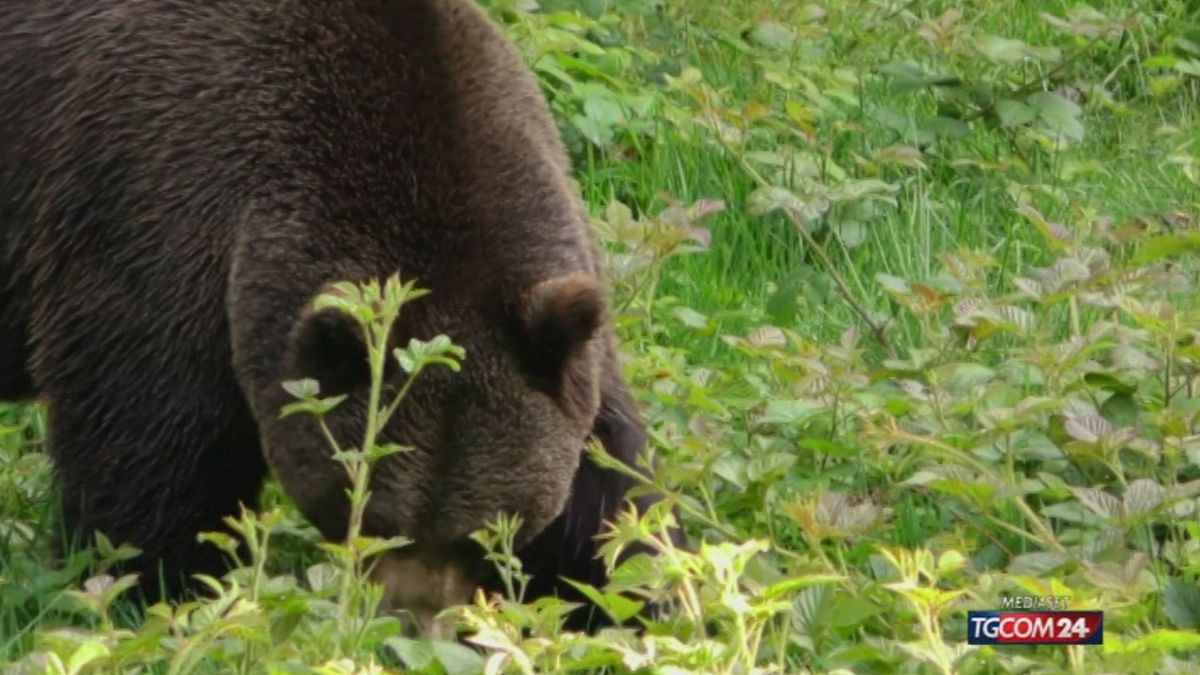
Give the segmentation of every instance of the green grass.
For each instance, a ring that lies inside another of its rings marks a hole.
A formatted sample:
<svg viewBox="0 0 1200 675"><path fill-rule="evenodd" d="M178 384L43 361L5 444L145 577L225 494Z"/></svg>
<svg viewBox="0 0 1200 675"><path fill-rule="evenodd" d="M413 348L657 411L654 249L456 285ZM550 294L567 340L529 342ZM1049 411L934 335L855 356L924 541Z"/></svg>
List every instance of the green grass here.
<svg viewBox="0 0 1200 675"><path fill-rule="evenodd" d="M727 200L733 207L713 219L713 249L709 255L680 260L664 290L699 310L710 311L743 304L762 308L768 283L780 283L799 268L812 267L793 228L781 218L748 218L742 206L755 185L735 161L707 144L673 138L667 125L656 143L644 143L645 153L633 162L587 156L579 173L590 202L599 204L615 197L653 209L658 192L665 191L686 202L708 196ZM1046 258L1033 233L1013 212L1012 203L998 177L944 167L904 182L900 206L870 223L868 242L851 252L835 246L832 257L860 294L877 304L884 299L872 286L876 272L920 279L936 269L935 253L961 247L993 250L1011 270ZM1038 161L1025 181L1066 189L1074 202L1118 219L1195 205L1200 194L1194 181L1182 180L1178 170L1163 162L1172 147L1200 134L1194 98L1179 96L1166 101L1142 101L1123 115L1090 108L1085 116L1086 140L1069 152ZM733 101L777 101L782 97L754 66L738 33L752 24L757 13L779 11L780 2L699 3L673 8L651 28L639 31L668 62L700 66L706 79ZM1041 12L1060 14L1073 3L974 2L970 3L919 3L921 17L931 18L956 5L978 30L1021 38L1034 44L1054 38ZM838 45L857 39L860 45L844 65L862 76L890 59L921 57L903 52L916 46L903 35L882 28L865 33L857 22L835 23L870 3L849 3L843 15L830 8L829 35L814 44L831 62L840 62ZM844 110L837 120L867 126L863 133L837 146L833 156L840 162L855 152L863 156L899 141L898 134L873 123L868 112L881 106L916 115L930 110L929 101L890 92L886 82L864 82L860 109ZM944 160L966 157L995 161L1013 154L1002 136L977 127L966 137L939 150ZM826 336L850 323L851 317L842 307L821 303L795 318L795 326ZM1131 65L1117 71L1116 79L1144 92L1145 75ZM1066 181L1060 176L1064 165L1097 165ZM1088 74L1104 73L1117 64L1097 63L1083 70ZM1171 123L1178 131L1160 137L1158 127ZM982 75L961 64L963 79ZM1145 58L1146 44L1132 50Z"/></svg>
<svg viewBox="0 0 1200 675"><path fill-rule="evenodd" d="M680 503L690 538L718 548L663 552L664 563L626 572L645 586L685 602L644 639L611 632L593 641L548 629L511 604L474 608L463 618L514 673L521 654L543 672L594 670L657 672L749 672L752 665L784 672L1183 672L1200 650L1200 428L1200 308L1196 291L1200 195L1200 6L1195 2L1094 2L1091 15L1068 1L867 2L544 0L541 13L527 13L516 0L485 2L500 17L543 81L574 158L581 191L598 220L619 200L663 238L620 243L608 239L628 367L663 463L656 481ZM110 651L96 672L120 671L143 658L165 673L179 649L127 611L120 620L138 637L115 635L95 612L69 610L46 547L53 508L43 420L37 408L0 404L0 664L39 649L70 656L57 629L70 625ZM287 588L255 598L242 634L217 621L185 634L210 661L197 672L322 664L332 629L319 598ZM964 649L966 609L996 609L1003 594L1071 595L1073 607L1106 610L1107 647ZM275 485L266 506L282 508L284 531L268 553L277 580L325 559ZM674 257L678 226L653 221L670 203L718 199L726 208L698 223L712 232L707 250ZM470 656L423 657L380 636L345 654L356 663L402 661L419 672L474 672ZM813 194L830 195L832 209L809 222L807 243L786 211L756 212L760 180L811 208ZM1016 287L1053 264L1081 275L1057 291L1025 296ZM1032 223L1030 207L1073 234L1070 243L1046 236ZM1077 35L1054 26L1045 15L1093 23ZM1044 116L1023 124L1005 116L1022 102ZM623 263L642 254L658 258L643 272L622 273ZM762 159L768 153L796 158L787 170L773 171ZM846 195L856 188L886 190L887 200L871 201ZM1123 17L1133 19L1096 38L1095 23ZM746 341L755 332L787 341L783 348ZM714 117L742 136L719 142ZM770 549L743 555L732 546L753 541ZM262 639L283 625L294 631L286 640ZM795 181L787 173L805 165L816 169ZM884 327L879 341L859 314ZM942 262L947 253L965 262L958 271ZM1035 56L1004 60L1020 47Z"/></svg>

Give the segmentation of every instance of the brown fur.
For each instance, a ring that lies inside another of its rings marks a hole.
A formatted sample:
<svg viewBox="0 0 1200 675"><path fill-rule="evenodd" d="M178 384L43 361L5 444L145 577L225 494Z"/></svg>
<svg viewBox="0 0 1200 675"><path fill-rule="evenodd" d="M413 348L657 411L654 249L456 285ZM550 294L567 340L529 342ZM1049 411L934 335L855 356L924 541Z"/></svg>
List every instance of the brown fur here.
<svg viewBox="0 0 1200 675"><path fill-rule="evenodd" d="M306 309L327 283L402 274L434 292L411 306L396 329L399 342L446 333L469 351L461 374L433 370L415 387L387 437L415 448L378 466L366 522L370 532L414 536L420 551L459 541L501 509L525 516L524 545L546 593L560 574L596 579L593 536L622 500L628 481L580 460L586 435L595 434L619 458L633 464L646 441L620 376L584 212L569 187L567 160L536 82L495 27L466 0L28 0L0 4L0 397L40 395L49 403L54 457L70 530L86 536L95 529L145 548L148 585L153 562L165 565L169 585L177 572L212 571L219 561L194 535L255 498L268 465L306 515L331 539L345 535L345 480L311 419L279 419L284 380L313 375L350 397L329 421L343 444L360 438L366 393L359 338L343 320Z"/></svg>
<svg viewBox="0 0 1200 675"><path fill-rule="evenodd" d="M455 634L453 623L438 616L445 607L470 603L476 586L458 557L408 555L401 551L382 555L372 570L372 579L383 587L384 595L380 605L386 608L404 609L403 618L408 618L407 632L423 634L433 638L452 638Z"/></svg>

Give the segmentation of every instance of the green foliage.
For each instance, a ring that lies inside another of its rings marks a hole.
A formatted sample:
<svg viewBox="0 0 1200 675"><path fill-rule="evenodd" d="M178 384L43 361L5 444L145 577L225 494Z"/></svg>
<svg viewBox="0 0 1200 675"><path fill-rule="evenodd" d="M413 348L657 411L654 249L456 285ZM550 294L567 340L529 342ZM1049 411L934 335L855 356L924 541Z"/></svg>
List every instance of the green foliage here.
<svg viewBox="0 0 1200 675"><path fill-rule="evenodd" d="M372 346L372 419L358 448L331 448L346 467L355 509L348 542L322 543L272 485L266 509L231 521L250 554L228 578L208 580L214 597L177 606L131 607L109 569L132 551L103 540L53 572L46 535L52 492L42 411L34 406L0 406L0 658L28 672L655 672L1187 672L1200 650L1200 309L1197 295L1200 189L1200 8L1193 2L836 2L589 0L491 0L484 3L514 38L544 87L572 154L608 260L631 385L641 399L659 469L644 489L667 493L663 507L616 522L602 552L610 565L635 540L657 552L616 566L609 587L579 589L609 616L623 620L653 608L641 634L614 628L589 637L560 630L570 604L551 598L529 602L512 535L519 523L502 517L475 535L506 582L506 592L445 613L467 638L463 643L404 638L395 618L374 616L379 591L363 581L373 553L404 544L357 535L371 464L398 449L373 440L408 390L386 401L378 378L388 357L414 376L426 367L455 367L465 355L445 337L386 354L383 328L418 291L411 283L339 287L322 302L360 320ZM1072 608L1105 610L1104 647L967 647L966 611L997 608L1005 595L1066 596ZM323 416L341 402L300 381L286 413ZM674 505L695 548L676 550L663 535L673 520ZM68 581L87 568L93 575L80 589ZM208 537L232 554L233 538ZM595 447L596 461L622 469Z"/></svg>

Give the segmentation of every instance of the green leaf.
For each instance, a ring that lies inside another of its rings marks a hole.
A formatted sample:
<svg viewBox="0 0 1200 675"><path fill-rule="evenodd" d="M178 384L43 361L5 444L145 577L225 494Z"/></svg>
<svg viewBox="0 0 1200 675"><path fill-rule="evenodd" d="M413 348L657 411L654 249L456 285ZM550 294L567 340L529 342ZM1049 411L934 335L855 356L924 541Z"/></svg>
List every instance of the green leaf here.
<svg viewBox="0 0 1200 675"><path fill-rule="evenodd" d="M1200 59L1190 59L1184 60L1180 59L1175 65L1175 70L1181 74L1192 77L1200 78Z"/></svg>
<svg viewBox="0 0 1200 675"><path fill-rule="evenodd" d="M803 222L809 222L822 216L830 207L830 202L828 198L816 194L806 197L798 195L784 187L774 185L760 186L747 197L746 205L749 212L754 215L764 215L777 210L783 210L793 213Z"/></svg>
<svg viewBox="0 0 1200 675"><path fill-rule="evenodd" d="M366 456L367 460L372 464L388 456L405 452L409 452L414 449L410 446L405 446L393 443L384 443L373 446Z"/></svg>
<svg viewBox="0 0 1200 675"><path fill-rule="evenodd" d="M602 127L615 127L622 124L625 120L625 114L620 104L608 98L589 97L583 101L583 109L586 117Z"/></svg>
<svg viewBox="0 0 1200 675"><path fill-rule="evenodd" d="M796 463L797 457L791 453L777 452L754 458L748 463L746 470L747 478L752 481L761 481L765 479L775 480L779 478Z"/></svg>
<svg viewBox="0 0 1200 675"><path fill-rule="evenodd" d="M959 571L965 568L968 563L967 559L961 552L954 550L948 550L941 555L937 561L937 570L939 575L944 575Z"/></svg>
<svg viewBox="0 0 1200 675"><path fill-rule="evenodd" d="M104 658L110 655L110 650L100 640L100 638L93 638L85 642L76 648L72 654L67 664L67 671L73 673L79 673L89 664L96 660Z"/></svg>
<svg viewBox="0 0 1200 675"><path fill-rule="evenodd" d="M887 128L902 134L907 134L914 126L912 118L908 115L899 111L892 107L888 106L877 106L870 111L869 115L874 121Z"/></svg>
<svg viewBox="0 0 1200 675"><path fill-rule="evenodd" d="M1122 502L1116 497L1102 490L1094 488L1072 486L1070 490L1082 504L1095 514L1107 519L1118 517L1122 514Z"/></svg>
<svg viewBox="0 0 1200 675"><path fill-rule="evenodd" d="M934 134L936 136L957 139L967 136L970 132L970 126L960 120L943 116L934 116L922 119L918 125L919 130Z"/></svg>
<svg viewBox="0 0 1200 675"><path fill-rule="evenodd" d="M465 350L461 347L452 343L448 336L441 334L428 341L423 341L415 338L411 339L404 349L397 348L393 350L393 356L404 371L410 374L432 365L442 365L457 373L461 368L461 362L466 356Z"/></svg>
<svg viewBox="0 0 1200 675"><path fill-rule="evenodd" d="M346 464L357 462L364 462L367 458L366 454L356 449L350 449L332 453L331 457L336 461Z"/></svg>
<svg viewBox="0 0 1200 675"><path fill-rule="evenodd" d="M1147 264L1166 258L1172 258L1200 252L1200 233L1187 233L1185 234L1171 234L1155 236L1144 241L1132 259L1135 264Z"/></svg>
<svg viewBox="0 0 1200 675"><path fill-rule="evenodd" d="M1027 125L1037 119L1037 110L1022 102L1010 99L1002 99L996 102L995 111L1002 127L1015 127Z"/></svg>
<svg viewBox="0 0 1200 675"><path fill-rule="evenodd" d="M1007 305L993 308L992 314L998 321L998 326L1008 328L1022 335L1026 335L1032 331L1036 323L1036 317L1033 313L1018 307Z"/></svg>
<svg viewBox="0 0 1200 675"><path fill-rule="evenodd" d="M108 563L114 563L133 559L141 554L141 550L127 543L123 543L119 546L114 548L109 538L101 532L97 531L95 534L95 541L96 551L101 561Z"/></svg>
<svg viewBox="0 0 1200 675"><path fill-rule="evenodd" d="M952 86L960 84L959 78L952 75L938 75L929 73L919 64L913 61L906 60L890 62L879 67L878 72L891 77L890 89L897 94L933 86Z"/></svg>
<svg viewBox="0 0 1200 675"><path fill-rule="evenodd" d="M982 480L973 481L954 479L937 479L929 482L927 487L960 498L975 504L987 504L994 496L997 490L996 486Z"/></svg>
<svg viewBox="0 0 1200 675"><path fill-rule="evenodd" d="M1084 414L1069 417L1065 420L1064 430L1072 439L1086 443L1096 443L1112 434L1113 430L1112 424L1106 419L1097 415Z"/></svg>
<svg viewBox="0 0 1200 675"><path fill-rule="evenodd" d="M289 605L273 612L270 628L270 637L272 646L279 647L294 635L296 629L306 617L306 607L304 603L297 603ZM289 576L288 581L292 580Z"/></svg>
<svg viewBox="0 0 1200 675"><path fill-rule="evenodd" d="M803 635L810 636L819 631L829 620L829 612L841 606L840 602L836 603L830 602L834 595L834 591L829 585L817 585L802 590L794 599L792 603L792 625Z"/></svg>
<svg viewBox="0 0 1200 675"><path fill-rule="evenodd" d="M1136 391L1136 387L1122 381L1113 375L1108 373L1098 372L1090 372L1084 375L1084 379L1085 383L1092 387L1106 391L1121 394L1131 394Z"/></svg>
<svg viewBox="0 0 1200 675"><path fill-rule="evenodd" d="M615 622L622 623L635 616L641 611L646 603L628 598L618 593L605 593L588 584L575 581L564 577L565 581L582 593L597 606L601 608L613 618Z"/></svg>
<svg viewBox="0 0 1200 675"><path fill-rule="evenodd" d="M345 314L354 315L358 306L365 302L361 290L353 284L348 282L340 282L331 287L330 291L317 297L314 302L314 309L318 311L329 309L334 309Z"/></svg>
<svg viewBox="0 0 1200 675"><path fill-rule="evenodd" d="M876 273L875 280L887 291L895 295L904 296L908 296L912 294L911 289L907 281L899 277L884 273Z"/></svg>
<svg viewBox="0 0 1200 675"><path fill-rule="evenodd" d="M138 574L126 574L114 580L104 588L102 596L105 605L109 605L120 596L138 584Z"/></svg>
<svg viewBox="0 0 1200 675"><path fill-rule="evenodd" d="M765 412L758 421L763 424L798 425L808 421L817 415L826 411L825 406L818 402L806 399L776 399L768 402Z"/></svg>
<svg viewBox="0 0 1200 675"><path fill-rule="evenodd" d="M800 294L802 290L802 282L786 280L779 284L775 292L771 294L766 303L765 310L775 324L782 325L789 325L795 320L800 304Z"/></svg>
<svg viewBox="0 0 1200 675"><path fill-rule="evenodd" d="M458 643L446 641L433 641L431 645L434 656L446 671L446 675L473 675L483 672L485 664L483 656L474 650Z"/></svg>
<svg viewBox="0 0 1200 675"><path fill-rule="evenodd" d="M1122 500L1124 515L1132 517L1144 514L1155 510L1167 499L1168 492L1162 485L1150 479L1142 478L1133 481L1129 484Z"/></svg>
<svg viewBox="0 0 1200 675"><path fill-rule="evenodd" d="M840 597L829 607L827 617L830 625L834 627L859 627L871 618L879 615L881 607L860 595L854 595L849 597Z"/></svg>
<svg viewBox="0 0 1200 675"><path fill-rule="evenodd" d="M672 313L683 325L696 330L703 330L708 328L709 321L707 316L695 310L688 307L676 307Z"/></svg>
<svg viewBox="0 0 1200 675"><path fill-rule="evenodd" d="M1009 574L1018 575L1044 576L1072 561L1068 554L1052 551L1036 551L1015 556L1010 563L1007 570Z"/></svg>
<svg viewBox="0 0 1200 675"><path fill-rule="evenodd" d="M1020 40L993 35L982 35L974 44L975 48L984 56L990 60L1008 64L1015 64L1025 60L1034 60L1052 62L1061 59L1061 53L1058 49L1051 47L1038 47L1032 46Z"/></svg>
<svg viewBox="0 0 1200 675"><path fill-rule="evenodd" d="M388 551L394 550L405 547L411 544L412 540L402 536L395 536L388 538L365 538L361 543L366 545L361 550L362 557L367 558Z"/></svg>
<svg viewBox="0 0 1200 675"><path fill-rule="evenodd" d="M298 380L285 381L282 386L285 391L296 399L309 399L318 396L320 392L319 382L311 377Z"/></svg>
<svg viewBox="0 0 1200 675"><path fill-rule="evenodd" d="M1147 651L1162 652L1177 650L1193 650L1200 649L1200 632L1165 629L1157 629L1117 648L1113 648L1112 651L1134 653ZM1109 647L1106 643L1106 652Z"/></svg>
<svg viewBox="0 0 1200 675"><path fill-rule="evenodd" d="M1027 103L1036 110L1040 121L1050 129L1073 141L1081 141L1084 136L1084 128L1079 119L1082 111L1078 105L1058 94L1053 92L1039 92L1032 95L1027 99Z"/></svg>
<svg viewBox="0 0 1200 675"><path fill-rule="evenodd" d="M305 570L305 578L308 583L309 588L315 593L319 593L326 590L333 590L338 587L343 571L336 566L329 563L322 562L312 565Z"/></svg>
<svg viewBox="0 0 1200 675"><path fill-rule="evenodd" d="M391 637L384 640L384 645L403 661L405 666L411 670L420 671L425 669L432 665L436 657L431 642L427 640L420 640L401 637Z"/></svg>
<svg viewBox="0 0 1200 675"><path fill-rule="evenodd" d="M867 230L863 223L853 220L840 220L832 225L831 229L837 236L842 245L848 249L853 249L862 245L867 240Z"/></svg>
<svg viewBox="0 0 1200 675"><path fill-rule="evenodd" d="M939 377L942 385L948 392L960 394L969 392L990 383L996 376L995 371L988 367L977 363L958 363L945 366L939 369Z"/></svg>
<svg viewBox="0 0 1200 675"><path fill-rule="evenodd" d="M892 202L890 195L898 191L898 185L880 180L867 178L869 179L850 179L843 182L834 189L830 191L829 196L832 200L841 203L865 200L868 204L874 201Z"/></svg>
<svg viewBox="0 0 1200 675"><path fill-rule="evenodd" d="M284 418L297 414L307 414L319 417L324 415L331 411L343 402L347 398L347 394L337 396L313 400L312 399L299 401L287 404L281 408L280 419Z"/></svg>
<svg viewBox="0 0 1200 675"><path fill-rule="evenodd" d="M1127 427L1133 427L1138 421L1140 412L1136 401L1131 393L1122 392L1111 395L1101 406L1100 413L1106 418L1112 420L1114 424Z"/></svg>
<svg viewBox="0 0 1200 675"><path fill-rule="evenodd" d="M614 128L610 125L604 125L593 118L582 115L574 115L570 117L571 123L587 141L598 147L605 147L612 143L615 137Z"/></svg>
<svg viewBox="0 0 1200 675"><path fill-rule="evenodd" d="M750 32L749 37L751 41L759 45L779 50L789 50L795 45L796 35L787 27L777 22L768 20L759 22Z"/></svg>
<svg viewBox="0 0 1200 675"><path fill-rule="evenodd" d="M236 551L239 546L239 540L224 532L215 531L211 532L202 532L197 535L197 541L201 543L208 543L227 553L232 553Z"/></svg>
<svg viewBox="0 0 1200 675"><path fill-rule="evenodd" d="M829 574L809 574L805 575L794 576L770 585L760 593L761 598L776 599L794 594L798 591L815 585L838 583L845 580L845 576Z"/></svg>
<svg viewBox="0 0 1200 675"><path fill-rule="evenodd" d="M1169 619L1177 628L1195 630L1200 628L1200 586L1194 582L1185 582L1178 579L1172 579L1163 590L1164 611Z"/></svg>
<svg viewBox="0 0 1200 675"><path fill-rule="evenodd" d="M1141 62L1142 68L1146 70L1167 69L1174 69L1180 60L1179 58L1168 54L1160 54L1147 58Z"/></svg>
<svg viewBox="0 0 1200 675"><path fill-rule="evenodd" d="M796 441L796 447L835 457L849 458L858 456L858 451L853 448L821 438L804 438Z"/></svg>

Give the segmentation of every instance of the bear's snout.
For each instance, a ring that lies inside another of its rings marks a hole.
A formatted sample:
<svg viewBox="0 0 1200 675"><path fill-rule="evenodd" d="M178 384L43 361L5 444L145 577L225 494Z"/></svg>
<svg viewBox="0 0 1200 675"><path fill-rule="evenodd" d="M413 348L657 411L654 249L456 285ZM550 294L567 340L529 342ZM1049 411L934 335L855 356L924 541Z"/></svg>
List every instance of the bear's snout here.
<svg viewBox="0 0 1200 675"><path fill-rule="evenodd" d="M434 639L454 639L455 632L453 623L438 619L438 613L449 606L469 603L479 582L472 574L473 564L460 555L437 551L403 548L383 555L377 562L372 572L372 580L382 586L384 591L379 609L380 613L398 613L405 624L406 634Z"/></svg>

